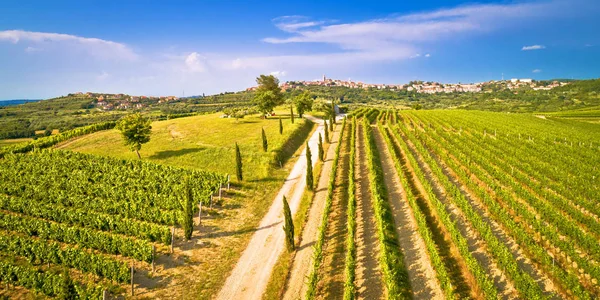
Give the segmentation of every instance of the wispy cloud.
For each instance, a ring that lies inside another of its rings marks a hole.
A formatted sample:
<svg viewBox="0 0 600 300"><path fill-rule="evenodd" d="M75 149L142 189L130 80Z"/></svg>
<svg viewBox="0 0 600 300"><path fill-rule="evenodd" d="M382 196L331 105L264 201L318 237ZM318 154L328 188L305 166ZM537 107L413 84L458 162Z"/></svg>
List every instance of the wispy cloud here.
<svg viewBox="0 0 600 300"><path fill-rule="evenodd" d="M547 48L543 45L533 45L529 46L523 46L521 50L523 51L538 50L544 49Z"/></svg>
<svg viewBox="0 0 600 300"><path fill-rule="evenodd" d="M269 74L272 75L276 77L283 77L287 75L286 71L274 71Z"/></svg>
<svg viewBox="0 0 600 300"><path fill-rule="evenodd" d="M540 69L536 69L532 70L532 73L540 73L543 71Z"/></svg>
<svg viewBox="0 0 600 300"><path fill-rule="evenodd" d="M302 16L282 16L276 18L272 20L276 27L283 31L288 32L296 32L301 29L304 29L321 25L326 23L323 21L310 21L308 17Z"/></svg>
<svg viewBox="0 0 600 300"><path fill-rule="evenodd" d="M0 31L0 41L8 41L16 44L22 42L34 44L58 44L62 43L67 44L71 47L78 47L95 57L117 59L122 59L133 60L139 57L134 51L124 44L97 38L90 38L60 33L37 32L18 30L7 30L5 31ZM25 49L36 49L36 47L31 46Z"/></svg>
<svg viewBox="0 0 600 300"><path fill-rule="evenodd" d="M41 51L44 49L29 46L23 50L27 53L32 53Z"/></svg>
<svg viewBox="0 0 600 300"><path fill-rule="evenodd" d="M107 72L103 71L102 72L102 73L95 78L99 81L103 81L106 80L110 76Z"/></svg>

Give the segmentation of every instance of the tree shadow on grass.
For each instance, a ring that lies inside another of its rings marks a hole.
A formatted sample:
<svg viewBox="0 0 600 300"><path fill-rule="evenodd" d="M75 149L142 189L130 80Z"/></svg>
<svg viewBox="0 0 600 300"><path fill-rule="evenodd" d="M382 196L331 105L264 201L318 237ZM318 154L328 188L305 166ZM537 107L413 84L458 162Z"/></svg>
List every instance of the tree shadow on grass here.
<svg viewBox="0 0 600 300"><path fill-rule="evenodd" d="M177 150L166 150L157 152L148 158L153 159L165 159L180 156L186 155L187 154L199 152L205 149L204 147L196 147L192 148L185 148Z"/></svg>

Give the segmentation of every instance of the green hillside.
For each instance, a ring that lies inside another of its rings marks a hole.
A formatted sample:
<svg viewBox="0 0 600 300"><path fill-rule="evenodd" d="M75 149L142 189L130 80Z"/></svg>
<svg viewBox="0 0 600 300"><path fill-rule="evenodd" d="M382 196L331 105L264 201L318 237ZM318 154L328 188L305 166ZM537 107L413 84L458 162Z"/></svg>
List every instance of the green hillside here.
<svg viewBox="0 0 600 300"><path fill-rule="evenodd" d="M283 161L283 168L279 168L278 157L291 158L313 128L312 123L296 118L294 125L287 115L282 115L283 134L279 134L279 118L261 119L255 115L238 120L220 117L220 113L153 122L152 127L151 141L143 146L140 152L143 160L173 166L216 172L220 174L230 174L235 186L228 192L224 192L222 203L215 199L214 209L206 208L202 209L207 213L202 222L201 236L198 240L199 247L182 241L174 261L168 258L163 264L175 264L176 268L161 270L160 279L144 281L141 287L147 297L177 298L210 299L223 283L227 274L235 263L259 221L266 211L277 191L292 167L294 159ZM59 144L56 148L119 158L137 160L137 156L125 146L117 129L94 133ZM235 142L240 146L244 167L244 182L236 182L235 177ZM270 151L262 152L261 128L265 129Z"/></svg>

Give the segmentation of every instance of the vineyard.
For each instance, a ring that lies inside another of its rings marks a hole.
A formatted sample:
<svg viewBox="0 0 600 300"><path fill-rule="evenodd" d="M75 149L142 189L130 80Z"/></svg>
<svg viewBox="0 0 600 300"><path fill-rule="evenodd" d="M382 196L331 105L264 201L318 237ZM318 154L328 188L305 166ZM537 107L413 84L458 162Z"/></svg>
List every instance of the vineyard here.
<svg viewBox="0 0 600 300"><path fill-rule="evenodd" d="M487 299L540 299L544 298L593 299L600 297L600 208L600 127L593 123L530 115L456 111L397 111L363 108L354 111L344 122L335 154L326 203L316 244L313 265L308 275L306 299L401 299L464 298Z"/></svg>
<svg viewBox="0 0 600 300"><path fill-rule="evenodd" d="M115 295L124 292L118 285L130 282L132 266L137 272L152 273L153 263L160 255L168 255L172 239L172 227L182 225L182 184L185 178L190 180L194 198L208 206L211 194L227 179L214 173L187 170L138 161L127 161L62 151L37 150L27 154L8 154L0 162L0 251L2 258L0 265L0 275L2 282L31 289L49 296L57 296L65 277L63 273L65 268L70 269L71 277L76 279L75 290L79 298L100 299L105 290Z"/></svg>

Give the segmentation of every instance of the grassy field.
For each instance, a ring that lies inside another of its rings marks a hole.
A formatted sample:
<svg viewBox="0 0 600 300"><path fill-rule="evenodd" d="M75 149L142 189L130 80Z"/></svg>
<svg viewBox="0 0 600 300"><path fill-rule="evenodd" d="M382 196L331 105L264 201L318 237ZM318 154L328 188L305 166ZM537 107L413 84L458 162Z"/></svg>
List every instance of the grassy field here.
<svg viewBox="0 0 600 300"><path fill-rule="evenodd" d="M0 139L0 148L5 146L9 146L23 142L27 142L32 140L32 138L20 138L18 139Z"/></svg>
<svg viewBox="0 0 600 300"><path fill-rule="evenodd" d="M174 259L169 259L159 273L160 279L144 278L138 298L156 298L210 299L218 291L244 249L258 223L267 210L295 160L297 150L312 130L312 124L297 118L292 125L288 115L281 115L284 129L283 134L279 134L279 116L265 120L254 115L239 120L220 118L220 114L211 114L152 123L151 141L143 146L141 151L142 159L168 165L232 174L233 185L231 190L224 193L223 201L207 211L208 215L203 218L200 233L196 231L191 242L177 241ZM111 130L92 134L61 144L56 148L136 160L136 155L124 146L118 131ZM235 166L234 155L236 141L240 146L244 167L244 182L235 181ZM281 169L276 159L276 149L283 149L283 157L290 157ZM269 144L269 152L262 151L261 128L265 129Z"/></svg>

